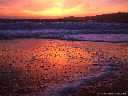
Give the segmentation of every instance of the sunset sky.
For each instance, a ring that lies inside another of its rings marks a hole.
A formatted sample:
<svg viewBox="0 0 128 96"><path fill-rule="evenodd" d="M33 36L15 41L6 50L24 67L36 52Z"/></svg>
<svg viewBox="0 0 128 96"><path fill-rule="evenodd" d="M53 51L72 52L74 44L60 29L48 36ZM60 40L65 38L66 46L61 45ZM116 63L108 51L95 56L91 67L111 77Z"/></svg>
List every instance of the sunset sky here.
<svg viewBox="0 0 128 96"><path fill-rule="evenodd" d="M124 12L128 12L128 0L0 0L0 17L15 18L57 18L71 16L83 17L86 16L102 14L109 13Z"/></svg>

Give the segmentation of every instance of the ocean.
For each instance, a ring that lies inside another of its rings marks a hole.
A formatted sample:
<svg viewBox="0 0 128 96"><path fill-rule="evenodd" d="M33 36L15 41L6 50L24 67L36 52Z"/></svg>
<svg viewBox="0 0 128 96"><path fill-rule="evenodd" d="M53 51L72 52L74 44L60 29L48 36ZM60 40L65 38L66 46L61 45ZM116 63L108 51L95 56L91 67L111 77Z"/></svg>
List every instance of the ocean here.
<svg viewBox="0 0 128 96"><path fill-rule="evenodd" d="M115 42L119 42L128 41L128 24L118 23L96 23L90 22L92 23L74 22L57 22L45 23L27 22L23 21L25 22L7 23L0 23L0 39L7 39L24 38L36 38L53 39L57 39L81 41L102 41Z"/></svg>

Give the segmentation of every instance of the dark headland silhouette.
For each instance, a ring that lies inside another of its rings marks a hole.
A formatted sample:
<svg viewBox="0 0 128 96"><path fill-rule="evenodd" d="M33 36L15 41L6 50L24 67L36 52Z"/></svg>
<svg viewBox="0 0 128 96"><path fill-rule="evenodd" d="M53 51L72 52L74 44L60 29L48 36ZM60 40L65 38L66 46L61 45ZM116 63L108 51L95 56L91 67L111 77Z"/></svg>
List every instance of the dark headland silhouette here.
<svg viewBox="0 0 128 96"><path fill-rule="evenodd" d="M10 23L15 22L13 23L17 22L21 22L23 21L30 22L104 22L108 23L106 22L113 23L111 22L120 23L128 23L128 12L119 12L117 13L105 14L93 16L80 17L76 17L72 16L62 18L54 19L0 19L0 23Z"/></svg>

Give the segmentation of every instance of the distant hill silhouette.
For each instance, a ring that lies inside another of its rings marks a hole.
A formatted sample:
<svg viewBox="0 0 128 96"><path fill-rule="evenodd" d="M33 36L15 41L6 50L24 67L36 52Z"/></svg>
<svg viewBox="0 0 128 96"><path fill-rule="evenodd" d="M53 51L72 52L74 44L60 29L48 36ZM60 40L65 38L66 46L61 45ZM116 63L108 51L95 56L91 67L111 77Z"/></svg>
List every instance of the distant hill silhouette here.
<svg viewBox="0 0 128 96"><path fill-rule="evenodd" d="M95 16L85 17L86 20L91 20L97 22L115 22L119 23L117 22L122 23L128 23L128 13L120 12L119 13L107 14L97 15Z"/></svg>
<svg viewBox="0 0 128 96"><path fill-rule="evenodd" d="M119 13L105 14L93 16L80 17L76 17L72 16L56 19L0 19L0 23L3 23L1 22L6 23L12 23L13 21L13 23L26 21L27 22L108 22L112 23L110 22L121 23L128 23L128 12L117 12Z"/></svg>
<svg viewBox="0 0 128 96"><path fill-rule="evenodd" d="M124 23L128 23L128 13L122 12L117 12L119 13L105 14L93 16L79 17L69 16L71 17L65 17L62 19L69 19L67 20L78 21L76 20L80 21L91 22L111 22Z"/></svg>

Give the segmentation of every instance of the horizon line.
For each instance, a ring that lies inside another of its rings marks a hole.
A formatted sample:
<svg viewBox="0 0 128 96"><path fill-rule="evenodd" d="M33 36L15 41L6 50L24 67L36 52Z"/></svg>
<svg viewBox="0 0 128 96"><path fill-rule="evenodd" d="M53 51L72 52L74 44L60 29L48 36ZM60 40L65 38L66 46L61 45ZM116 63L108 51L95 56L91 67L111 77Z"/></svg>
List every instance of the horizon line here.
<svg viewBox="0 0 128 96"><path fill-rule="evenodd" d="M90 15L91 16L87 15L87 16L64 16L64 17L59 17L59 16L56 16L56 17L51 17L51 18L50 17L45 17L43 18L43 17L27 17L25 16L24 18L23 16L0 16L0 19L65 19L66 18L72 17L72 18L86 18L86 17L92 17L92 16L105 15L106 14L107 15L107 14L128 13L128 12L115 12L115 13L105 13L105 14ZM58 18L57 18L58 17Z"/></svg>

